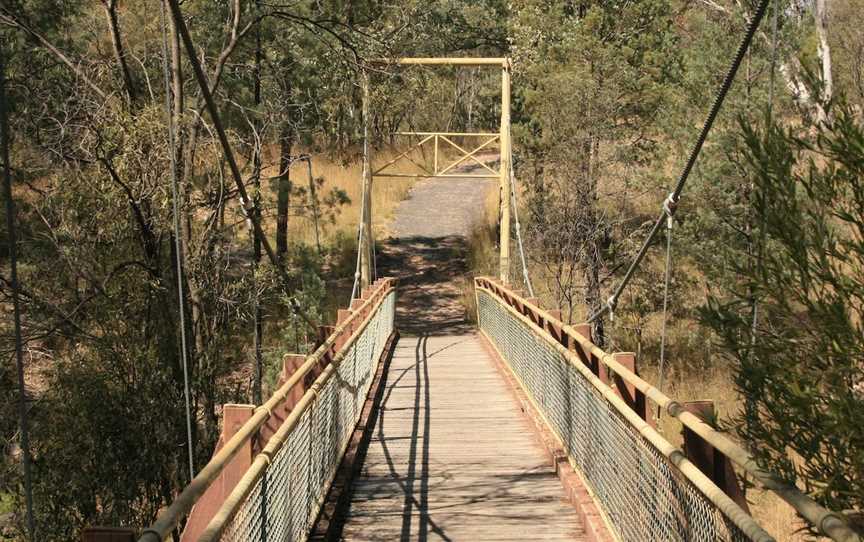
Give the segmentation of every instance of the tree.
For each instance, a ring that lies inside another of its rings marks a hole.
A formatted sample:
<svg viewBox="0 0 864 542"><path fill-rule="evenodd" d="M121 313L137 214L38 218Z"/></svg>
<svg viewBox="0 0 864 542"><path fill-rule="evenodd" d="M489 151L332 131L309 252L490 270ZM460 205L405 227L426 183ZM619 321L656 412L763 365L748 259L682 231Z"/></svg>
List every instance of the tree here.
<svg viewBox="0 0 864 542"><path fill-rule="evenodd" d="M651 126L664 106L670 84L674 84L678 64L670 4L664 0L619 4L615 2L551 3L530 0L514 3L512 30L516 88L524 89L516 100L516 141L525 154L518 174L530 191L528 237L547 276L551 277L553 294L571 320L578 305L584 304L590 313L603 305L602 288L615 271L627 238L639 232L642 225L625 223L629 188L627 179L657 152ZM604 341L603 321L595 323L594 338L601 345Z"/></svg>
<svg viewBox="0 0 864 542"><path fill-rule="evenodd" d="M336 305L321 275L341 281L339 261L324 261L334 250L313 251L288 237L280 222L282 265L290 280L283 282L269 262L257 265L259 237L248 231L235 184L226 182L223 153L211 131L212 123L173 24L168 24L169 109L178 132L173 145L167 145L161 26L157 17L162 1L132 2L105 0L95 3L48 0L0 1L0 36L8 53L9 106L15 194L20 195L22 323L31 382L35 490L39 539L73 540L85 524L147 524L188 480L179 307L189 307L187 323L193 444L196 465L206 462L219 434L219 405L255 396L247 343L276 365L284 352L308 349L306 326L287 309L288 290L314 320L323 320L324 308ZM249 192L261 184L260 219L273 220L266 203L267 183L276 180L285 191L277 213L304 215L312 203L322 220L330 220L348 200L343 192L327 190L314 178L308 188L290 185L286 167L301 144L309 151L348 156L358 140L360 122L355 71L365 57L397 55L420 42L432 52L448 43L483 44L489 23L473 5L427 3L331 2L269 3L237 0L223 3L184 2L183 9L236 156ZM170 165L172 154L179 167L183 273L178 272L172 220ZM20 497L20 473L11 454L3 464L0 497ZM2 423L2 436L13 451L17 437L13 424ZM0 302L11 299L7 270L0 272ZM428 27L446 28L449 19L460 24L448 32L421 37ZM3 320L3 351L9 352L12 325ZM5 365L0 375L2 390L12 389ZM6 393L0 411L13 412ZM184 285L184 299L177 299L178 281ZM434 104L421 113L434 116Z"/></svg>
<svg viewBox="0 0 864 542"><path fill-rule="evenodd" d="M762 466L779 474L790 483L798 483L820 503L833 510L862 510L864 506L864 437L859 429L864 423L864 346L861 342L864 318L864 126L851 108L841 105L832 109L827 121L807 129L786 128L778 120L770 120L758 129L742 118L741 127L747 166L755 184L755 209L760 219L759 235L762 245L756 262L744 260L735 269L742 280L730 299L713 296L703 314L704 321L721 338L731 360L737 389L753 406L732 421ZM756 291L761 316L754 326L748 309L750 291Z"/></svg>

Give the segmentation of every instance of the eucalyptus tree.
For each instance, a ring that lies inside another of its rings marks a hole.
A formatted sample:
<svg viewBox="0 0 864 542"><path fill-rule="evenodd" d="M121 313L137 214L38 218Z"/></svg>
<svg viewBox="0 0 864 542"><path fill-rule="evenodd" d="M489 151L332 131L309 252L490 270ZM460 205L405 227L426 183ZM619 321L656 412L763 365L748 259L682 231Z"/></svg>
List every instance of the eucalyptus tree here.
<svg viewBox="0 0 864 542"><path fill-rule="evenodd" d="M515 101L516 144L524 152L517 174L526 184L529 197L529 239L538 261L550 285L549 290L570 319L585 316L576 312L583 303L592 313L603 305L602 288L626 253L628 236L638 236L642 224L627 222L628 192L644 188L646 183L632 180L656 151L656 121L669 98L670 89L678 76L679 60L671 6L666 0L638 2L586 2L580 3L527 1L514 2L511 26L512 53L515 67L514 85L519 93ZM605 336L602 322L596 323L595 338L602 345Z"/></svg>
<svg viewBox="0 0 864 542"><path fill-rule="evenodd" d="M225 179L223 162L199 88L190 80L191 68L168 16L163 27L161 2L6 0L0 3L0 34L8 63L9 110L13 129L13 179L21 210L21 275L25 343L30 356L35 492L40 539L75 539L84 524L145 524L189 477L183 403L183 354L180 347L180 307L189 308L187 351L195 464L205 463L219 435L219 404L247 399L250 381L245 350L258 309L271 318L271 330L286 326L283 293L273 270L263 263L250 275L250 241L237 192ZM277 206L287 219L276 226L286 270L302 288L297 296L310 312L319 311L324 293L318 273L321 264L301 248L292 252L286 229L291 196L308 198L286 177L301 142L308 151L345 153L358 143L360 123L356 73L369 57L403 55L434 12L442 26L452 10L436 3L322 2L280 3L237 1L222 3L187 1L183 8L198 54L249 184L276 182ZM179 167L181 228L172 228L171 156ZM18 496L19 475L12 455L5 457L1 492ZM162 70L168 68L169 107L177 138L168 143ZM181 240L182 268L175 267L177 235ZM14 427L3 425L4 439L15 442ZM453 20L473 7L459 2ZM4 271L0 287L6 300L9 285ZM337 208L345 198L322 196ZM177 283L184 285L185 298L177 299ZM163 31L167 39L167 55L162 54ZM482 40L479 26L470 39Z"/></svg>

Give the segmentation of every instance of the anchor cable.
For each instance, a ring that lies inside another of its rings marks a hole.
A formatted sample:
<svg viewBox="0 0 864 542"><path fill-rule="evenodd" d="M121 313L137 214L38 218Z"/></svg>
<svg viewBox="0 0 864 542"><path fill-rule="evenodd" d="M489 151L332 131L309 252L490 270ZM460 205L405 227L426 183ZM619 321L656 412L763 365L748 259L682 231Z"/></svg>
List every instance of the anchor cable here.
<svg viewBox="0 0 864 542"><path fill-rule="evenodd" d="M181 232L179 218L178 195L178 172L175 153L176 143L176 136L171 104L170 80L168 63L167 26L164 2L160 2L162 31L162 62L165 91L165 104L172 184L172 201L173 229L176 259L175 259L180 326L181 348L181 357L183 370L188 458L190 482L195 477L190 396L190 391L188 369L188 352L186 330L185 307L185 299L183 287L183 272Z"/></svg>
<svg viewBox="0 0 864 542"><path fill-rule="evenodd" d="M208 111L225 159L229 166L246 218L250 220L254 229L259 236L263 248L270 262L276 270L287 292L291 291L291 280L284 268L280 263L254 211L239 169L214 99L206 76L196 55L196 51L181 11L178 0L166 0L171 10L171 14L186 51L188 59ZM301 307L296 297L291 297L289 301L290 308L294 314L301 318L312 331L317 333L318 329L316 325Z"/></svg>

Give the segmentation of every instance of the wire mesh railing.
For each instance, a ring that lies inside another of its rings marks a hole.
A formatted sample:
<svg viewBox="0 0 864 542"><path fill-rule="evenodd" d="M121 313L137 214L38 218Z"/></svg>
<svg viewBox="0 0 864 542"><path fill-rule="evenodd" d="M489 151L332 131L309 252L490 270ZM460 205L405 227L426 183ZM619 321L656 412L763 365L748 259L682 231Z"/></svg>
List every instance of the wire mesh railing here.
<svg viewBox="0 0 864 542"><path fill-rule="evenodd" d="M266 444L228 496L215 516L207 516L209 523L200 540L302 540L315 517L338 466L359 417L384 348L394 329L396 294L395 283L391 278L376 281L362 299L354 300L349 314L336 325L322 343L253 414L214 454L212 458L149 527L142 531L139 542L159 542L169 537L208 489L219 479L227 465L250 440L265 438ZM272 436L261 433L272 414L289 407L291 411ZM314 378L314 382L292 408L286 400L298 387Z"/></svg>
<svg viewBox="0 0 864 542"><path fill-rule="evenodd" d="M200 539L244 542L276 540L304 540L315 520L359 418L382 351L393 330L396 291L391 290L362 328L356 331L346 346L319 376L235 488Z"/></svg>
<svg viewBox="0 0 864 542"><path fill-rule="evenodd" d="M579 472L605 516L608 526L621 541L715 541L773 540L770 536L745 512L623 402L583 364L569 355L564 347L500 297L478 283L477 296L480 328L512 370L536 407L560 441L573 467Z"/></svg>

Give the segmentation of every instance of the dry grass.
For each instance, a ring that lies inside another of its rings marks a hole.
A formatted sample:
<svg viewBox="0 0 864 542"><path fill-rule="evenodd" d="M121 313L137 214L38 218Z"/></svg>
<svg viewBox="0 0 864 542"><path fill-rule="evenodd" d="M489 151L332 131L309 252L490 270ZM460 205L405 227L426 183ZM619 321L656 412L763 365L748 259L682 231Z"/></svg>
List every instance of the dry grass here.
<svg viewBox="0 0 864 542"><path fill-rule="evenodd" d="M456 284L460 291L460 300L465 310L466 317L469 322L476 324L477 307L473 281L473 277L482 275L497 276L498 256L496 234L495 228L486 222L474 229L467 241L467 268L468 272L464 275L455 279Z"/></svg>
<svg viewBox="0 0 864 542"><path fill-rule="evenodd" d="M321 220L319 226L319 233L323 244L332 244L339 236L351 239L355 236L360 218L360 207L362 188L362 159L358 154L354 159L344 160L324 153L312 154L312 173L314 177L323 179L323 184L317 189L319 200L323 200L332 190L341 190L350 201L339 208L332 222ZM405 199L417 180L410 178L376 178L372 189L372 219L375 236L379 239L388 234L387 226L398 203ZM312 213L305 209L293 208L289 221L289 238L293 244L315 245L315 231ZM421 165L431 169L431 158L416 150L407 155L410 160L402 160L398 163L400 172L415 174L424 173ZM306 188L308 184L307 163L298 162L292 165L290 175L294 186ZM373 152L373 169L381 166L401 153L400 149L386 148ZM276 209L276 181L272 180L263 192L264 209ZM276 149L271 149L267 154L269 166L264 171L265 176L276 176ZM271 232L275 232L275 217L266 223L264 228Z"/></svg>
<svg viewBox="0 0 864 542"><path fill-rule="evenodd" d="M713 400L719 420L727 419L739 411L743 402L734 387L729 368L711 359L711 352L705 350L704 338L694 332L695 323L691 321L678 321L671 324L669 331L670 343L679 347L673 351L677 357L667 367L663 392L678 401ZM752 487L747 494L752 515L758 523L780 542L795 542L810 539L798 531L804 526L792 508L773 493ZM497 194L493 192L487 208L487 220L469 240L469 274L474 275L497 275L498 255L495 225L497 218ZM665 438L679 448L683 446L682 427L676 419L663 415L658 428ZM460 282L463 302L469 315L476 313L476 301L471 280L467 276ZM644 379L656 385L660 379L655 360L643 363L640 371ZM652 318L643 329L644 336L659 338L659 318ZM540 288L541 305L555 306L547 288ZM533 268L530 273L536 282L540 269ZM621 330L609 329L614 334ZM682 363L683 358L689 360L687 364Z"/></svg>
<svg viewBox="0 0 864 542"><path fill-rule="evenodd" d="M472 323L476 323L476 315L477 309L473 281L474 276L497 276L499 261L497 230L499 199L499 191L491 189L487 191L483 207L483 217L467 240L467 274L461 277L457 277L455 281L461 293L461 302L465 309L467 320Z"/></svg>
<svg viewBox="0 0 864 542"><path fill-rule="evenodd" d="M688 369L673 365L667 370L666 383L663 387L666 394L680 401L714 399L719 419L727 418L740 408L741 400L733 386L728 368L701 362L702 370ZM344 190L352 203L343 206L333 223L322 227L322 240L328 244L341 234L353 238L360 216L360 208L362 164L358 159L345 164L327 155L314 155L313 160L313 175L325 179L320 191L322 195L334 188ZM468 274L454 279L461 291L462 302L470 319L476 316L476 300L473 287L473 275L497 275L498 263L497 228L499 195L497 190L489 190L484 206L484 218L468 240ZM803 526L791 507L770 492L752 489L748 493L752 514L759 523L780 542L800 541L807 538L795 532ZM382 179L375 182L372 195L373 225L377 239L387 234L387 226L398 203L406 198L415 181L414 179ZM311 217L292 217L288 228L292 242L314 244L314 231ZM675 419L665 416L660 420L659 429L667 439L678 447L682 446L681 425ZM399 151L389 149L375 153L374 162L377 167L395 157ZM306 183L307 176L305 162L292 167L292 179L299 183ZM642 375L648 381L657 384L659 377L658 367L643 364ZM680 323L670 334L672 343L676 341L676 335L683 340L689 326ZM422 173L420 166L403 161L402 172ZM411 154L411 160L429 166L428 159L417 152ZM645 206L650 198L641 194L634 203L636 207ZM266 203L275 206L275 190L267 192L271 200ZM660 335L647 327L644 334ZM514 251L512 263L516 267L518 256ZM532 276L537 277L539 269L532 269Z"/></svg>

